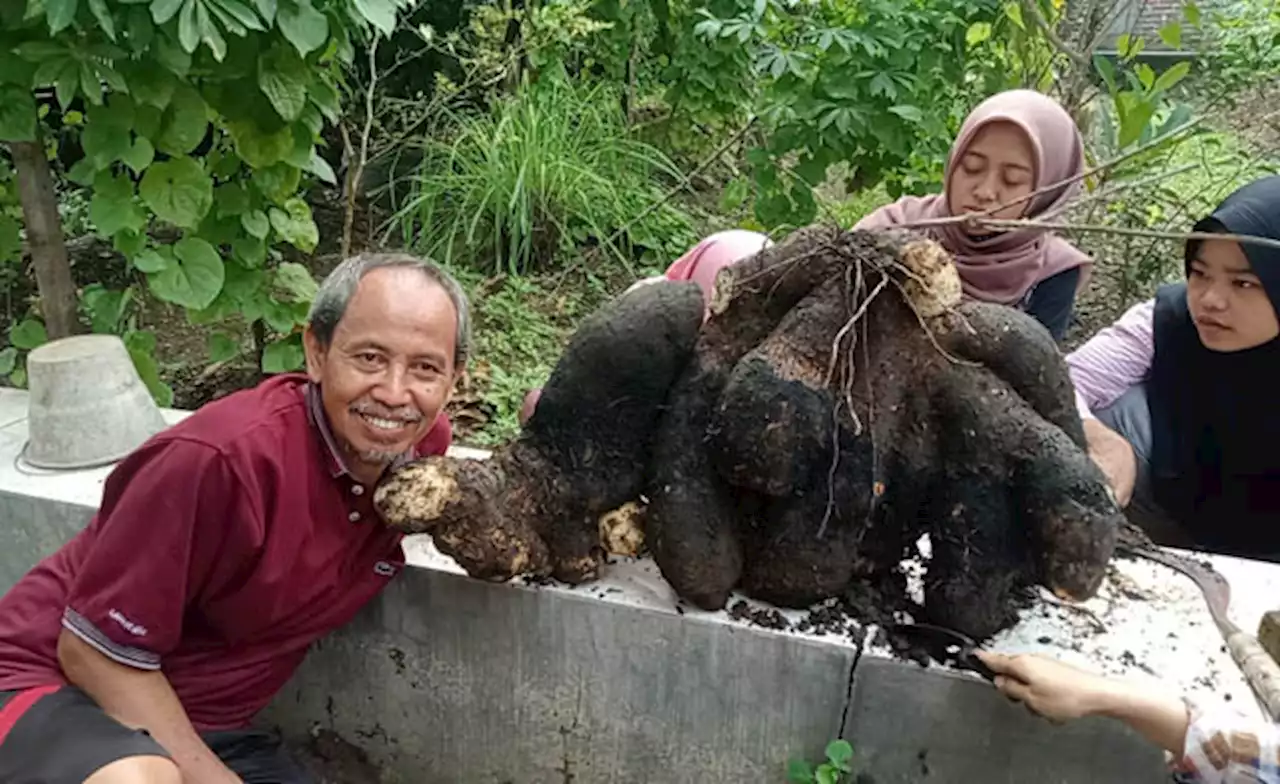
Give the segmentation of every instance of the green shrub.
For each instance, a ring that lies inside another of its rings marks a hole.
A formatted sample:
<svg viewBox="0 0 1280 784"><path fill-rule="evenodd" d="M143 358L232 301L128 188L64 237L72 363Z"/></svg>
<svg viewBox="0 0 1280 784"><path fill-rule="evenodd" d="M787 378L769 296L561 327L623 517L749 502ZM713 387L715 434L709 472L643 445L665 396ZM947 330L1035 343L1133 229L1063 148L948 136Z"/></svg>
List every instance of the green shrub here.
<svg viewBox="0 0 1280 784"><path fill-rule="evenodd" d="M631 224L645 209L662 195L655 176L680 177L673 164L657 149L629 138L615 98L605 87L577 86L550 76L496 103L490 112L478 116L455 113L449 118L447 135L425 139L423 161L413 181L410 200L398 217L408 243L419 252L448 263L458 261L481 269L518 274L551 266L557 258L584 244L605 244L604 254L629 265L638 241L655 242L655 233L664 241L688 228L688 219L668 205ZM677 249L693 238L690 228L688 237L674 237ZM612 236L626 226L617 241Z"/></svg>

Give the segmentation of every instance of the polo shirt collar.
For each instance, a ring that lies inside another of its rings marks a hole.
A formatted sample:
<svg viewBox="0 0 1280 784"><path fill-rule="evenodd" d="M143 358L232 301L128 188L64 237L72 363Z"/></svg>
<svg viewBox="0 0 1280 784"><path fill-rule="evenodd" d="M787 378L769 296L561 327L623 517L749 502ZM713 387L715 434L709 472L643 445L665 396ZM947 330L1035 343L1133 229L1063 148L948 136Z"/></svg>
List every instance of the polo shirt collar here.
<svg viewBox="0 0 1280 784"><path fill-rule="evenodd" d="M331 428L323 406L320 390L317 384L309 381L306 385L305 394L308 419L320 436L325 449L325 459L332 478L354 477L345 460L343 453ZM417 457L416 448L411 448L393 461L390 468L395 468Z"/></svg>

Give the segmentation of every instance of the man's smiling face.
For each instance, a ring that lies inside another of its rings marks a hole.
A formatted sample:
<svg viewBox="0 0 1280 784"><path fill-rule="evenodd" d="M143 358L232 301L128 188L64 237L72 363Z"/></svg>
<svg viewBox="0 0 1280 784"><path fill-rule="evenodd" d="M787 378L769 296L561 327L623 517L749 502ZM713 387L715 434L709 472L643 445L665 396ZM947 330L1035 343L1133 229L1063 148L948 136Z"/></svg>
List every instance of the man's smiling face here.
<svg viewBox="0 0 1280 784"><path fill-rule="evenodd" d="M308 374L320 387L326 417L344 452L350 469L360 481L371 485L396 457L406 452L425 436L447 401L455 379L454 357L457 334L457 312L446 290L420 270L409 267L379 267L364 275L326 347L310 329L305 335Z"/></svg>

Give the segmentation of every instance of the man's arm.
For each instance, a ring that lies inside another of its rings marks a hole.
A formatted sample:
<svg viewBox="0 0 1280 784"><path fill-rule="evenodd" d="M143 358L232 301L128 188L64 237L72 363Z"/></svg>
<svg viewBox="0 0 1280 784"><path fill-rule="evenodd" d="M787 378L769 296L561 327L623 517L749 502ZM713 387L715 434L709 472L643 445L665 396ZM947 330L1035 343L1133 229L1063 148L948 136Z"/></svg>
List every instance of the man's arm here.
<svg viewBox="0 0 1280 784"><path fill-rule="evenodd" d="M182 647L187 617L199 611L205 596L218 591L243 570L245 559L253 557L255 511L247 505L245 488L220 452L200 442L176 438L148 442L121 462L108 478L100 510L91 525L92 546L78 568L68 593L57 653L65 677L95 700L105 712L125 724L147 730L173 756L188 784L225 784L239 780L201 741L164 670L165 658Z"/></svg>
<svg viewBox="0 0 1280 784"><path fill-rule="evenodd" d="M57 653L60 666L68 681L82 689L110 716L126 726L145 729L170 754L182 773L184 784L240 784L241 779L223 764L203 742L193 727L168 681L160 671L139 670L113 661L64 628L58 640Z"/></svg>

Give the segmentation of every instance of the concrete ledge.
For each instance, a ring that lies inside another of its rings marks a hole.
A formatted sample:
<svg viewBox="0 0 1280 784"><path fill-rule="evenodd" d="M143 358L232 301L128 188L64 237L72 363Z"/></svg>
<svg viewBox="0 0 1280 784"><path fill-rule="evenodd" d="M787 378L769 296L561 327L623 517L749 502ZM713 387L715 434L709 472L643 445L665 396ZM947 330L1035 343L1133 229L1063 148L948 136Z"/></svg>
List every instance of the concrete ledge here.
<svg viewBox="0 0 1280 784"><path fill-rule="evenodd" d="M795 631L803 612L781 612L783 631L764 629L721 612L707 613L684 608L649 560L619 560L588 586L493 584L470 579L424 537L410 537L405 546L409 568L346 628L320 642L263 718L297 740L322 727L365 749L388 782L452 782L512 784L623 782L779 782L789 757L819 758L827 741L842 735L852 742L864 770L879 782L1140 782L1166 780L1159 754L1120 726L1100 721L1055 728L1004 701L984 681L890 660L887 651L844 634ZM1097 598L1077 608L1039 604L990 645L997 650L1043 652L1119 676L1154 679L1205 700L1234 696L1233 706L1258 715L1238 671L1224 652L1199 594L1189 581L1156 564L1118 561ZM31 472L18 459L25 439L24 394L0 389L0 590L6 590L30 568L82 528L99 502L109 468L78 472ZM1233 584L1235 620L1251 630L1280 589L1276 566L1211 557ZM187 414L169 411L169 422Z"/></svg>

